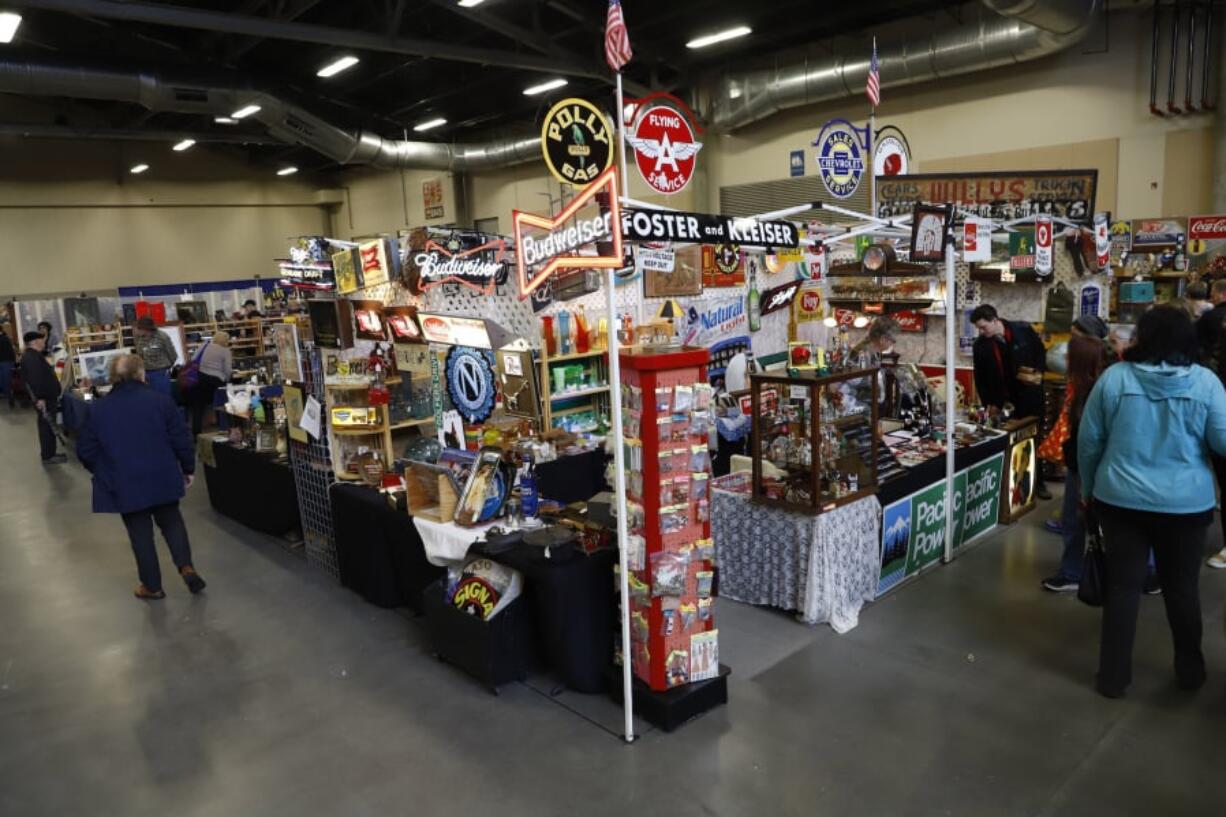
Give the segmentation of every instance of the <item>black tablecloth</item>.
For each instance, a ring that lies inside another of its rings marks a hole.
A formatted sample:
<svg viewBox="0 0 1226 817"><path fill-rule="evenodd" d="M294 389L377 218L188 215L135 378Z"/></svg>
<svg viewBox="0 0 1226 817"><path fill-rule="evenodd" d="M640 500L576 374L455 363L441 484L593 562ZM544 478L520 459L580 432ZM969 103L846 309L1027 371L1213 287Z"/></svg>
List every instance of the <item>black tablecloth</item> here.
<svg viewBox="0 0 1226 817"><path fill-rule="evenodd" d="M69 433L79 432L88 418L90 409L90 403L69 391L62 394L60 405L61 416L63 429Z"/></svg>
<svg viewBox="0 0 1226 817"><path fill-rule="evenodd" d="M616 550L601 550L587 556L579 548L566 560L545 559L539 547L518 546L490 558L519 571L524 575L524 591L531 608L534 635L549 669L571 690L588 693L607 692L607 669L612 662L613 636L616 615L613 566L616 561Z"/></svg>
<svg viewBox="0 0 1226 817"><path fill-rule="evenodd" d="M332 486L331 497L334 536L341 582L371 603L383 607L410 607L419 613L423 611L422 591L446 571L427 562L420 537L409 514L391 508L382 494L368 486L338 483Z"/></svg>
<svg viewBox="0 0 1226 817"><path fill-rule="evenodd" d="M554 500L564 504L588 500L596 494L610 489L604 478L605 466L608 458L602 448L583 453L561 457L555 461L538 464L536 470L538 489L541 497Z"/></svg>
<svg viewBox="0 0 1226 817"><path fill-rule="evenodd" d="M269 455L240 448L218 441L213 448L215 466L205 465L204 472L210 502L215 510L255 530L275 535L296 534L301 531L300 513L293 475L287 463L279 462Z"/></svg>
<svg viewBox="0 0 1226 817"><path fill-rule="evenodd" d="M890 481L879 487L877 494L880 504L884 507L941 480L945 473L945 456L937 456L907 470L905 475ZM955 450L955 472L968 468L998 453L1004 452L1007 448L1008 434L986 441L976 445Z"/></svg>

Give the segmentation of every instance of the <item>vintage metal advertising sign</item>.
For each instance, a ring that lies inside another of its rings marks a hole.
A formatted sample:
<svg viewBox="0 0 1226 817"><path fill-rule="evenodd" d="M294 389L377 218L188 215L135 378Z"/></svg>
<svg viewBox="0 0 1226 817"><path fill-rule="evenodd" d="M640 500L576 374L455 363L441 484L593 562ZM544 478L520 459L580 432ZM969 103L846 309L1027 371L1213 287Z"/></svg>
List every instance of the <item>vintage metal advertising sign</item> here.
<svg viewBox="0 0 1226 817"><path fill-rule="evenodd" d="M667 195L679 193L687 187L694 175L697 156L704 144L696 139L696 129L685 114L676 108L660 104L639 107L633 126L626 134L626 140L633 149L637 167L645 182L655 191Z"/></svg>
<svg viewBox="0 0 1226 817"><path fill-rule="evenodd" d="M572 98L559 101L548 113L542 126L541 142L545 161L550 171L558 181L578 187L583 187L591 183L611 166L613 157L613 135L607 117L595 106L586 100Z"/></svg>
<svg viewBox="0 0 1226 817"><path fill-rule="evenodd" d="M908 215L916 203L940 204L951 203L964 212L999 221L1007 221L1037 214L1044 214L1086 223L1092 218L1097 184L1097 169L1082 170L978 173L920 174L879 177L877 183L878 217L888 217Z"/></svg>

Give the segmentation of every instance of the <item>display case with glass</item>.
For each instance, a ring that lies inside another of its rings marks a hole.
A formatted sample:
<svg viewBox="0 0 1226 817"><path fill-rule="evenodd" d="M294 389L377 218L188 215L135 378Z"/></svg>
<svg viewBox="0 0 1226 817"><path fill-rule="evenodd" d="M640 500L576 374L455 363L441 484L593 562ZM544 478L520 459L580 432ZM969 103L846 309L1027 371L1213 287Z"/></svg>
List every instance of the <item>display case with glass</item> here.
<svg viewBox="0 0 1226 817"><path fill-rule="evenodd" d="M758 501L812 514L822 513L876 492L877 486L877 407L879 402L877 367L824 375L803 373L796 377L782 374L759 374L750 376L754 426L752 495Z"/></svg>

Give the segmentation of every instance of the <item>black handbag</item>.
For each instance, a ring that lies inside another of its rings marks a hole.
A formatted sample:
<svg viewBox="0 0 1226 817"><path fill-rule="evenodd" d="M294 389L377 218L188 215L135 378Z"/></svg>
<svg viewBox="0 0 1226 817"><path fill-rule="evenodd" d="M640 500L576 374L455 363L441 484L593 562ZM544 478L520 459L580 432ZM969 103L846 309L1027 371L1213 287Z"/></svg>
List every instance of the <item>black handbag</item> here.
<svg viewBox="0 0 1226 817"><path fill-rule="evenodd" d="M1101 529L1092 512L1086 511L1086 545L1077 596L1080 601L1092 607L1100 607L1104 605L1107 583L1107 575L1106 556Z"/></svg>

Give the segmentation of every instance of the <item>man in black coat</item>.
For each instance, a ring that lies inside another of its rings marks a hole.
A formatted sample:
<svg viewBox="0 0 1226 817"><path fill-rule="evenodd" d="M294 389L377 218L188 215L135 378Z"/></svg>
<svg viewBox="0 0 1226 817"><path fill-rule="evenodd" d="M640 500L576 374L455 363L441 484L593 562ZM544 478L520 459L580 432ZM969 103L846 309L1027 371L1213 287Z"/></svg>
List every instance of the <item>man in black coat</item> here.
<svg viewBox="0 0 1226 817"><path fill-rule="evenodd" d="M992 305L982 304L971 312L971 321L979 333L973 347L975 385L982 403L995 413L1007 402L1013 404L1015 417L1036 417L1042 422L1044 405L1042 379L1046 361L1046 350L1037 332L1028 323L1001 319ZM1035 494L1043 500L1052 497L1046 488L1040 467Z"/></svg>
<svg viewBox="0 0 1226 817"><path fill-rule="evenodd" d="M34 401L38 416L38 430L41 456L43 464L57 464L66 462L66 455L57 451L57 438L48 418L52 417L58 409L61 387L54 370L44 357L47 339L42 332L30 331L23 336L25 348L20 362L22 378Z"/></svg>
<svg viewBox="0 0 1226 817"><path fill-rule="evenodd" d="M16 363L16 353L12 341L7 332L7 324L0 324L0 392L7 398L10 408L14 408L15 400L12 388L12 373Z"/></svg>

